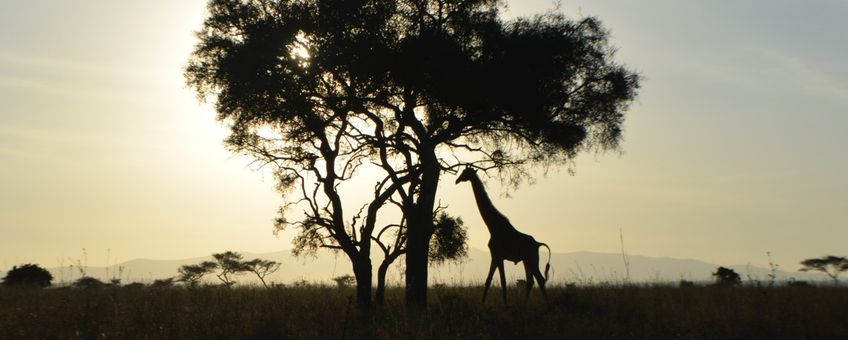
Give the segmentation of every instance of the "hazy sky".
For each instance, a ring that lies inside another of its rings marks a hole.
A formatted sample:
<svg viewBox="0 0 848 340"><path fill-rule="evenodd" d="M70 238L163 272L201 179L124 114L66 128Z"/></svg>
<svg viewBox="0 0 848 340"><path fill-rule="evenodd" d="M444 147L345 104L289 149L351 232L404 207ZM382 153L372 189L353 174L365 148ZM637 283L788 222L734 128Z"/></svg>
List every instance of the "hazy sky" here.
<svg viewBox="0 0 848 340"><path fill-rule="evenodd" d="M794 271L801 259L828 254L848 255L848 135L844 132L848 122L848 0L780 1L683 1L679 0L611 1L563 1L563 10L572 17L597 16L612 32L618 60L638 70L645 77L640 95L626 116L624 154L580 155L574 176L555 171L503 199L497 181L487 183L497 205L519 229L550 245L555 252L587 251L618 252L620 228L629 254L700 259L722 264L765 264L768 250L783 270ZM89 265L105 265L107 250L119 261L142 257L164 259L200 256L224 250L263 252L290 248L291 233L272 236L272 220L282 199L274 190L272 178L246 168L248 160L224 152L221 141L227 132L215 122L213 110L197 103L193 92L185 86L182 71L205 13L204 0L157 1L5 0L0 1L0 271L25 261L51 266L82 257L82 248L87 248ZM454 186L452 176L444 176L440 191L442 201L470 227L470 246L485 249L488 236L467 185ZM550 1L512 1L507 15L535 13L554 7Z"/></svg>

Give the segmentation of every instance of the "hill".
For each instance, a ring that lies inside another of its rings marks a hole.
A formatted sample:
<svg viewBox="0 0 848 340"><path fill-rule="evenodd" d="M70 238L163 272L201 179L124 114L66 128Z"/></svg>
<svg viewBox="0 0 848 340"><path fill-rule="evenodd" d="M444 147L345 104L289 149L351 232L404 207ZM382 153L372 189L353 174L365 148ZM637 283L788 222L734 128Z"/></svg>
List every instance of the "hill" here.
<svg viewBox="0 0 848 340"><path fill-rule="evenodd" d="M618 283L626 281L628 271L620 254L591 252L571 252L567 253L553 253L551 257L551 281L557 284L570 283L584 284L599 283ZM317 283L331 283L332 278L351 273L348 259L341 253L321 252L315 257L293 257L288 250L269 253L259 253L241 252L245 259L259 258L272 260L282 263L281 269L269 277L271 282L290 283L301 280ZM698 282L712 280L711 274L720 265L698 260L628 255L630 282L676 282L682 279ZM85 274L104 280L120 276L123 282L150 282L157 279L175 276L180 265L193 264L212 259L212 256L173 260L136 259L108 267L88 267ZM484 281L489 265L489 252L478 249L469 249L469 257L460 263L431 267L431 283L442 283L452 285L465 285L480 284ZM723 265L734 269L746 281L754 280L767 281L770 269L746 265ZM80 276L78 268L62 267L49 268L54 277L54 283L69 282ZM823 274L776 271L778 281L793 279L818 281L827 279ZM387 281L391 285L403 285L402 271L403 261L399 260L392 265ZM523 266L507 262L505 266L509 284L524 277ZM256 280L247 275L239 276L239 282L252 283ZM382 258L375 256L374 265L375 270ZM543 262L547 260L547 253L543 251L540 258ZM214 282L214 276L208 276L207 281Z"/></svg>

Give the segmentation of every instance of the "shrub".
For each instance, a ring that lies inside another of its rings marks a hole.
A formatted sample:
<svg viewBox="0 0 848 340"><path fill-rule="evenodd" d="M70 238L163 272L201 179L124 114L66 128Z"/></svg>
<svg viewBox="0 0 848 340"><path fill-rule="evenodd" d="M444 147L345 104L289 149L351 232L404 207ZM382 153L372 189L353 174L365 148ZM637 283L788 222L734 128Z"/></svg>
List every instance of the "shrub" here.
<svg viewBox="0 0 848 340"><path fill-rule="evenodd" d="M19 267L15 266L9 271L3 279L2 285L8 287L34 287L41 288L50 286L53 276L45 269L35 264L24 264Z"/></svg>
<svg viewBox="0 0 848 340"><path fill-rule="evenodd" d="M158 279L154 280L150 286L154 288L168 288L173 286L174 284L174 278L166 278L164 279Z"/></svg>
<svg viewBox="0 0 848 340"><path fill-rule="evenodd" d="M741 276L732 269L723 267L718 267L717 271L711 275L716 278L716 285L723 286L736 286L741 284Z"/></svg>
<svg viewBox="0 0 848 340"><path fill-rule="evenodd" d="M352 276L348 274L340 276L334 278L333 280L337 285L338 288L343 288L350 287L355 285L356 281L355 277Z"/></svg>
<svg viewBox="0 0 848 340"><path fill-rule="evenodd" d="M73 283L73 286L79 288L97 288L104 287L105 283L98 279L93 277L85 276L80 278Z"/></svg>

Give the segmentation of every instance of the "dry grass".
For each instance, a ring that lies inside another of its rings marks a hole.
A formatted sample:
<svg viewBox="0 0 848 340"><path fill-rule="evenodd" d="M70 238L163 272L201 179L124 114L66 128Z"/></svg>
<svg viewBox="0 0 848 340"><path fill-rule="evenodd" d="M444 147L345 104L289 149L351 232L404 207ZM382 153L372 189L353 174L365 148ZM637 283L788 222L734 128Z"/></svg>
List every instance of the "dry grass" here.
<svg viewBox="0 0 848 340"><path fill-rule="evenodd" d="M0 289L0 338L41 339L336 339L374 338L379 339L585 339L611 338L675 339L843 339L848 338L848 327L844 312L848 302L848 289L819 287L733 288L699 287L685 288L654 286L592 286L550 289L548 299L543 301L536 290L527 304L516 289L509 291L513 306L503 307L498 294L491 295L487 304L479 303L482 292L480 287L443 287L431 289L430 309L412 318L403 306L402 289L389 290L387 305L366 317L353 307L353 291L331 287L244 288L228 289L216 287L193 289L120 288L20 290Z"/></svg>

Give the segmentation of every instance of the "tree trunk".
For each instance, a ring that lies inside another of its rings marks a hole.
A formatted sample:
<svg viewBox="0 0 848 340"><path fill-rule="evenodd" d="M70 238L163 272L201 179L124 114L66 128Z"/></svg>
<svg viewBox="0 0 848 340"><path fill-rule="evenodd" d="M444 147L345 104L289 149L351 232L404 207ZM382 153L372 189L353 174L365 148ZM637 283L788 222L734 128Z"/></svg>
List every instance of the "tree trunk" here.
<svg viewBox="0 0 848 340"><path fill-rule="evenodd" d="M408 242L406 258L406 291L405 293L407 306L421 308L426 307L427 299L428 263L429 238L424 231L427 227L424 221L413 223L410 219L407 243ZM432 221L429 222L431 229L432 227Z"/></svg>
<svg viewBox="0 0 848 340"><path fill-rule="evenodd" d="M358 307L364 310L370 309L371 303L372 267L370 258L364 256L360 256L353 260L353 269L356 280L356 299Z"/></svg>
<svg viewBox="0 0 848 340"><path fill-rule="evenodd" d="M433 148L430 152L421 152L422 178L417 199L410 211L406 211L408 224L406 264L406 303L408 307L426 308L427 300L429 245L433 230L433 213L438 182L441 169ZM426 149L426 145L421 147Z"/></svg>
<svg viewBox="0 0 848 340"><path fill-rule="evenodd" d="M384 260L380 265L378 269L377 278L377 286L375 294L375 303L380 306L383 306L385 303L385 286L387 271L391 263L390 261Z"/></svg>

